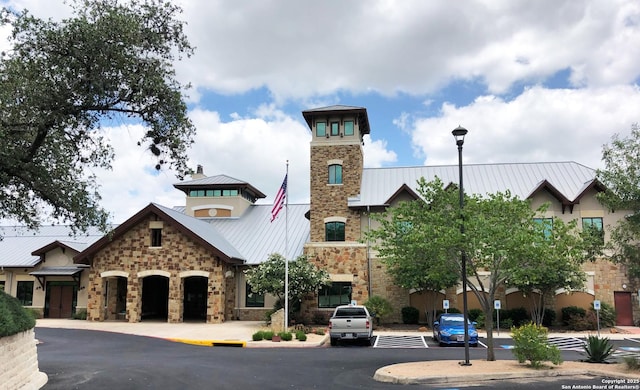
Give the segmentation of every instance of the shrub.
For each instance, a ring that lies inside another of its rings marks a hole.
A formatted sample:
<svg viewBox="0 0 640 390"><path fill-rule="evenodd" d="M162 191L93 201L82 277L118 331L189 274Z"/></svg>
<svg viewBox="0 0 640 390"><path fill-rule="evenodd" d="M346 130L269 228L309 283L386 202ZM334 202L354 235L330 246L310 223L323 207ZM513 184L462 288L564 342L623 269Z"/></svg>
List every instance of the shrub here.
<svg viewBox="0 0 640 390"><path fill-rule="evenodd" d="M385 299L379 296L372 296L363 304L367 308L371 315L375 317L377 325L380 325L380 319L392 313L393 309L390 303Z"/></svg>
<svg viewBox="0 0 640 390"><path fill-rule="evenodd" d="M586 361L592 363L605 363L611 356L615 351L614 346L610 343L608 338L602 338L595 336L590 335L587 340L587 342L584 346L585 354L586 352L587 357Z"/></svg>
<svg viewBox="0 0 640 390"><path fill-rule="evenodd" d="M530 318L527 310L523 307L510 309L502 310L500 314L501 318L501 324L503 319L511 319L513 326L517 327L527 323L530 321Z"/></svg>
<svg viewBox="0 0 640 390"><path fill-rule="evenodd" d="M401 309L402 319L403 323L406 324L418 324L419 318L419 311L417 308L410 306L406 306Z"/></svg>
<svg viewBox="0 0 640 390"><path fill-rule="evenodd" d="M564 326L568 326L571 319L571 317L576 316L584 317L586 314L586 309L575 306L566 306L568 307L564 307L561 309L562 317L562 323Z"/></svg>
<svg viewBox="0 0 640 390"><path fill-rule="evenodd" d="M481 328L484 329L485 327L485 315L483 311L475 320L477 324L476 325L477 328Z"/></svg>
<svg viewBox="0 0 640 390"><path fill-rule="evenodd" d="M331 313L330 313L326 311L321 311L317 310L319 311L314 311L312 315L312 323L318 325L328 325Z"/></svg>
<svg viewBox="0 0 640 390"><path fill-rule="evenodd" d="M568 321L568 328L574 330L578 331L593 330L597 329L597 321L596 314L591 311L584 315L575 314L571 316Z"/></svg>
<svg viewBox="0 0 640 390"><path fill-rule="evenodd" d="M547 328L531 323L517 327L511 328L512 337L514 344L513 352L520 364L528 360L531 366L535 368L542 366L542 362L549 361L558 366L562 362L561 353L557 346L552 346L547 343L547 338L548 332Z"/></svg>
<svg viewBox="0 0 640 390"><path fill-rule="evenodd" d="M293 337L291 332L285 331L283 331L278 333L282 341L291 341Z"/></svg>
<svg viewBox="0 0 640 390"><path fill-rule="evenodd" d="M272 340L273 336L274 336L274 332L270 330L267 330L262 332L263 338L266 340Z"/></svg>
<svg viewBox="0 0 640 390"><path fill-rule="evenodd" d="M36 323L35 319L31 313L24 308L18 300L2 291L0 291L0 337L13 335L34 328Z"/></svg>
<svg viewBox="0 0 640 390"><path fill-rule="evenodd" d="M601 327L611 327L615 325L616 315L615 308L611 305L601 301L601 308L599 312L600 324ZM589 312L593 312L595 317L595 311L592 307ZM596 321L597 323L597 316Z"/></svg>
<svg viewBox="0 0 640 390"><path fill-rule="evenodd" d="M503 319L501 319L500 324L500 328L503 329L511 329L514 325L514 323L512 319L510 318Z"/></svg>
<svg viewBox="0 0 640 390"><path fill-rule="evenodd" d="M542 324L547 327L551 326L555 323L556 319L556 311L552 309L548 308L544 308L544 315L543 319Z"/></svg>
<svg viewBox="0 0 640 390"><path fill-rule="evenodd" d="M640 360L638 357L634 356L625 356L624 355L623 360L628 370L632 370L636 371L640 370Z"/></svg>
<svg viewBox="0 0 640 390"><path fill-rule="evenodd" d="M315 330L315 334L320 335L325 335L325 330L320 328L318 328Z"/></svg>
<svg viewBox="0 0 640 390"><path fill-rule="evenodd" d="M307 335L302 331L298 331L294 334L296 334L296 339L300 341L306 341L307 339Z"/></svg>
<svg viewBox="0 0 640 390"><path fill-rule="evenodd" d="M483 315L483 310L481 309L476 308L472 309L469 309L468 312L468 317L470 321L477 321L480 315Z"/></svg>
<svg viewBox="0 0 640 390"><path fill-rule="evenodd" d="M78 309L72 316L73 319L82 320L86 320L87 316L87 312L86 309Z"/></svg>
<svg viewBox="0 0 640 390"><path fill-rule="evenodd" d="M264 338L264 332L262 331L256 331L252 336L252 340L255 341L262 341Z"/></svg>

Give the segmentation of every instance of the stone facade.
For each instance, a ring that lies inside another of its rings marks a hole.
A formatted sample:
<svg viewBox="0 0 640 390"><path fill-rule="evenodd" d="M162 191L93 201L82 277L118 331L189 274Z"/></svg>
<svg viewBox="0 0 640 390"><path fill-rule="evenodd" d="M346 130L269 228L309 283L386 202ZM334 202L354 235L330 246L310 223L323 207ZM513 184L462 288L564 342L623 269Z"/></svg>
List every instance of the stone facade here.
<svg viewBox="0 0 640 390"><path fill-rule="evenodd" d="M2 356L2 364L0 364L0 387L7 390L30 389L38 389L42 387L46 384L48 379L47 375L39 370L36 343L34 336L34 329L13 335L0 338L0 356Z"/></svg>
<svg viewBox="0 0 640 390"><path fill-rule="evenodd" d="M402 315L401 311L403 307L411 305L410 298L410 292L406 289L402 288L396 284L390 274L386 271L386 267L378 257L371 260L371 295L385 298L391 305L393 309L393 313L384 319L385 322L398 323L402 323Z"/></svg>
<svg viewBox="0 0 640 390"><path fill-rule="evenodd" d="M362 175L363 154L360 144L349 144L347 145L316 145L311 147L311 175L310 208L311 242L323 242L325 238L325 218L336 217L346 217L345 232L345 241L356 241L361 238L360 225L360 213L347 208L347 198L359 195ZM340 160L342 166L343 184L328 184L328 166L330 161Z"/></svg>
<svg viewBox="0 0 640 390"><path fill-rule="evenodd" d="M116 318L113 288L109 289L109 280L116 280L113 276L126 277L126 310L125 319L130 322L137 322L142 320L142 295L145 278L152 276L167 277L169 286L167 307L169 323L182 322L184 290L184 278L192 276L207 276L207 286L206 323L220 323L233 316L233 299L226 300L227 291L233 297L235 293L233 283L225 280L225 274L231 267L169 223L164 223L162 230L162 247L150 247L150 223L155 222L155 217L149 216L97 252L93 258L90 273L87 316L88 320L97 321ZM105 302L106 297L110 298Z"/></svg>

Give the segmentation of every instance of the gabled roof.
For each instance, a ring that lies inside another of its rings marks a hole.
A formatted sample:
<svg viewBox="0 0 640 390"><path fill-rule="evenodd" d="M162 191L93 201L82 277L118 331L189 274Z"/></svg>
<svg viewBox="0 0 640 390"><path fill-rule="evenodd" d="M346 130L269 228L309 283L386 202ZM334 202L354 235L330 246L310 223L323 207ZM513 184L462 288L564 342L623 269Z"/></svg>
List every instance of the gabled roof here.
<svg viewBox="0 0 640 390"><path fill-rule="evenodd" d="M344 115L346 113L354 113L358 119L360 132L362 135L371 133L366 108L353 106L341 105L333 105L331 106L310 109L302 111L303 117L311 130L313 126L312 118L319 116Z"/></svg>
<svg viewBox="0 0 640 390"><path fill-rule="evenodd" d="M43 255L52 250L58 248L66 249L70 249L78 253L85 249L89 246L89 243L82 243L66 241L56 240L44 246L33 251L31 254L35 256L39 256Z"/></svg>
<svg viewBox="0 0 640 390"><path fill-rule="evenodd" d="M47 249L52 249L58 246L66 246L75 250L79 251L104 236L104 233L95 227L88 228L87 232L77 234L75 237L70 226L60 225L42 226L39 229L35 230L22 226L0 226L0 236L2 236L2 240L0 240L0 267L4 267L8 268L15 267L34 267L41 261L40 254L44 253Z"/></svg>
<svg viewBox="0 0 640 390"><path fill-rule="evenodd" d="M194 240L210 250L217 255L223 260L232 263L243 263L245 260L241 254L218 232L209 224L201 220L186 215L174 210L151 202L150 204L113 230L113 232L103 237L85 250L74 257L75 260L90 259L100 250L128 231L150 215L155 215L162 220L168 222L174 222L175 227L182 233L190 237Z"/></svg>
<svg viewBox="0 0 640 390"><path fill-rule="evenodd" d="M544 163L463 164L464 186L465 192L482 196L508 190L523 200L535 195L536 191L547 189L560 199L573 203L577 202L595 178L595 170L574 162L552 162ZM361 192L358 198L349 198L349 207L382 206L403 186L407 186L417 192L417 180L423 176L428 182L438 177L446 184L459 184L458 165L444 165L442 166L428 166L389 168L365 168L363 172Z"/></svg>
<svg viewBox="0 0 640 390"><path fill-rule="evenodd" d="M267 196L247 182L222 174L178 183L174 184L174 187L188 194L189 190L196 189L212 188L221 189L234 189L239 188L244 189L253 194L257 198L264 198Z"/></svg>
<svg viewBox="0 0 640 390"><path fill-rule="evenodd" d="M303 253L304 244L310 240L310 222L304 215L309 209L309 204L290 204L285 208L283 208L274 222L270 222L272 205L251 205L245 212L241 218L209 218L203 219L224 236L243 256L246 260L246 264L258 264L267 260L269 255L276 252L284 255L287 259L292 260ZM285 254L285 244L287 248Z"/></svg>

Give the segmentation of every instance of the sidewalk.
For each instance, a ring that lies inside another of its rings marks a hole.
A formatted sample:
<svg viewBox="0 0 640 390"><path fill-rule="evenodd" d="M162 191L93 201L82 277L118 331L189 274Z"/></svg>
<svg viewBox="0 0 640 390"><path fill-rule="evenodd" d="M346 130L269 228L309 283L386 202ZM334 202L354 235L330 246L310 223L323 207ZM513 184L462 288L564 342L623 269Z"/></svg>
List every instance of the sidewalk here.
<svg viewBox="0 0 640 390"><path fill-rule="evenodd" d="M545 369L535 370L513 360L502 360L490 362L483 360L473 360L471 366L462 366L453 360L439 360L396 364L380 368L375 372L374 379L383 382L410 384L432 384L453 383L564 376L571 377L580 376L640 379L640 371L626 371L625 364L594 364L579 362L565 362L558 366L547 365ZM118 322L93 322L80 320L58 319L37 319L36 328L57 328L80 329L113 332L161 338L173 341L193 344L214 346L217 341L223 345L227 342L241 346L256 348L267 348L278 347L282 348L319 347L325 345L328 335L307 334L308 340L303 342L294 339L288 342L252 341L253 334L259 330L265 329L263 321L231 321L220 324L186 323L172 324L164 322L142 322L138 323ZM640 337L640 328L632 327L619 327L615 330L603 329L599 335L616 341L631 337ZM382 329L378 331L374 330L374 335L418 335L431 337L430 330L421 332L417 328L405 330ZM551 333L548 337L568 337L585 338L595 332ZM499 335L494 331L494 340L510 338L510 332L501 330ZM486 338L486 332L480 331L480 337Z"/></svg>

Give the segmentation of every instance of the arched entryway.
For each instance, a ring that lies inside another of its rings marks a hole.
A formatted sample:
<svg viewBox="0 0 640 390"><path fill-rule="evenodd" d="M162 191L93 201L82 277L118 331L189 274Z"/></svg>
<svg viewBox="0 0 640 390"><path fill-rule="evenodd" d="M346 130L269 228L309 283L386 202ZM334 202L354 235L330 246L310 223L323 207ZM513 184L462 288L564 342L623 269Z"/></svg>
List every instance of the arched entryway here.
<svg viewBox="0 0 640 390"><path fill-rule="evenodd" d="M142 307L141 320L159 320L168 321L169 277L154 275L141 278L142 286Z"/></svg>
<svg viewBox="0 0 640 390"><path fill-rule="evenodd" d="M207 303L208 278L201 276L193 276L184 278L183 314L183 321L200 321L205 322L206 319Z"/></svg>

